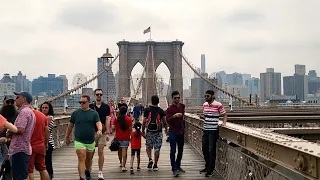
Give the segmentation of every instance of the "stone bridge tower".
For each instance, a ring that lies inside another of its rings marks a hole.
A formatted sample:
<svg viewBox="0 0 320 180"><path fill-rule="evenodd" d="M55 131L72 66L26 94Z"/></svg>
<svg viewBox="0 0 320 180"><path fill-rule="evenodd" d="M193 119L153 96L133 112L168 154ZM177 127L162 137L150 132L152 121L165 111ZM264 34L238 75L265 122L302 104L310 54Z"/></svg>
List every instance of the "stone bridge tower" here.
<svg viewBox="0 0 320 180"><path fill-rule="evenodd" d="M155 76L155 71L162 62L168 67L170 73L171 87L171 91L178 90L183 97L183 89L182 66L182 57L178 50L179 47L182 52L182 46L185 44L181 41L161 42L150 41L142 42L137 42L121 41L117 43L119 50L124 49L120 52L119 59L119 78L118 85L119 87L118 98L131 96L130 89L130 78L132 70L137 63L139 63L144 67L146 58L148 53L148 56L146 66L146 75L143 83L141 88L143 93L142 95L144 102L149 104L151 101L151 96L156 94L156 88L154 76Z"/></svg>

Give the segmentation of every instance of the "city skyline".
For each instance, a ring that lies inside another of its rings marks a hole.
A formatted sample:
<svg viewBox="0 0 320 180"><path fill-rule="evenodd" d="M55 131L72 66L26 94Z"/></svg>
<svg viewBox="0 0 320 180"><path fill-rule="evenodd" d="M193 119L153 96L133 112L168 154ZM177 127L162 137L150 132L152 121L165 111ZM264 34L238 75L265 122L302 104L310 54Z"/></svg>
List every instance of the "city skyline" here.
<svg viewBox="0 0 320 180"><path fill-rule="evenodd" d="M206 54L207 72L217 72L223 70L230 72L249 73L256 77L268 67L272 67L283 76L292 75L294 64L305 64L308 71L313 69L320 73L320 45L318 32L320 27L317 23L317 8L320 2L312 0L306 2L286 0L282 1L259 1L249 0L240 3L234 0L221 2L197 1L142 1L93 1L84 0L80 1L60 1L46 2L38 1L28 5L23 1L6 2L0 9L3 15L0 19L0 37L5 43L0 44L0 71L12 75L22 70L30 80L48 73L65 74L69 80L78 72L89 75L96 71L96 58L101 56L108 47L112 54L116 56L118 49L115 43L123 39L131 41L146 41L150 35L143 35L142 31L150 25L152 33L152 39L157 41L178 39L185 42L183 52L192 63L200 68L200 54ZM10 66L7 62L14 62L23 66ZM164 8L172 13L162 13ZM159 70L161 75L165 74L163 70ZM177 8L182 3L184 8ZM193 23L190 27L190 18ZM129 14L131 18L127 18Z"/></svg>

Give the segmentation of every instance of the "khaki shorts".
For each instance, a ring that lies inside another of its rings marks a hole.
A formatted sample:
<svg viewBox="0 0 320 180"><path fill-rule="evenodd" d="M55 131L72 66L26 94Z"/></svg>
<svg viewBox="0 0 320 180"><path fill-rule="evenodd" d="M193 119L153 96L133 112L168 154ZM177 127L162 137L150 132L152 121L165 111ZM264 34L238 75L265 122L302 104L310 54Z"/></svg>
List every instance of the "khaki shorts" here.
<svg viewBox="0 0 320 180"><path fill-rule="evenodd" d="M106 132L105 132L99 137L97 137L95 138L96 146L101 145L107 146L105 145L107 145L106 136Z"/></svg>

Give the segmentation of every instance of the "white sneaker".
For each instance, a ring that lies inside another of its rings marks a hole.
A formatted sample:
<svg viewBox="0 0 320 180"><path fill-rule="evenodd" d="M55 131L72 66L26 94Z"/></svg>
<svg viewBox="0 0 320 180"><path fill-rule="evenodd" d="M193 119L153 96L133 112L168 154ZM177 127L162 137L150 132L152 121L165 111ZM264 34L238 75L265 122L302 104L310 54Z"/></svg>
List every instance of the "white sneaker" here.
<svg viewBox="0 0 320 180"><path fill-rule="evenodd" d="M98 176L98 180L104 180L104 177L101 171L100 173L99 171Z"/></svg>

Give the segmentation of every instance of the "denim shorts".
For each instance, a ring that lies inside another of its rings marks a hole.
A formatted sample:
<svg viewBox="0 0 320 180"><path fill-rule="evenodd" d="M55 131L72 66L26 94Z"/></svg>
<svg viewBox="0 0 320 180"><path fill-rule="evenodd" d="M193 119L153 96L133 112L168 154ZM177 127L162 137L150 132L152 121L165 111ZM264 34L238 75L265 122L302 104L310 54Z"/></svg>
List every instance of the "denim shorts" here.
<svg viewBox="0 0 320 180"><path fill-rule="evenodd" d="M127 140L123 140L125 141L118 141L119 143L119 147L128 147L129 145L129 141Z"/></svg>

